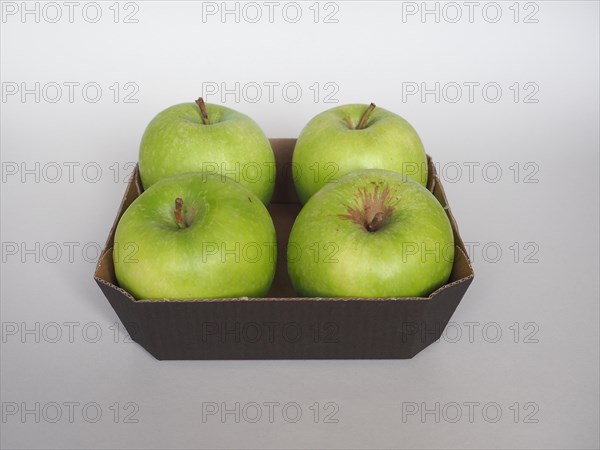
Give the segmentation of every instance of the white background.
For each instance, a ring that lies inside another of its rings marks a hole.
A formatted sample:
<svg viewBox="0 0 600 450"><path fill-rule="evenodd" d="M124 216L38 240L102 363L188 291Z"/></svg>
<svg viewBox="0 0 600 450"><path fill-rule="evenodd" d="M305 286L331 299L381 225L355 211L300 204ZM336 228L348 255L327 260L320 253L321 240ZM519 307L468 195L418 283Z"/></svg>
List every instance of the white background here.
<svg viewBox="0 0 600 450"><path fill-rule="evenodd" d="M470 19L466 4L343 1L327 4L300 3L301 19L292 24L297 8L280 1L270 22L268 5L258 2L263 16L255 23L256 10L238 3L239 17L203 14L203 3L171 2L98 3L102 16L93 24L98 8L77 1L70 22L68 5L25 4L40 13L21 16L22 2L2 2L1 45L2 271L1 304L1 397L4 414L17 404L18 413L2 417L1 446L10 448L599 448L598 294L599 14L598 2L478 2ZM430 155L440 164L442 179L464 240L470 243L476 278L452 319L453 329L411 361L295 361L159 362L126 337L112 309L92 279L97 247L106 240L145 126L153 116L168 105L196 99L200 94L252 116L270 137L296 137L310 117L337 104L324 102L325 93L338 104L372 101L407 118L419 132ZM201 418L206 401L242 408L250 402L279 402L272 424L263 405L263 417L253 424L251 410L236 423L235 416ZM300 406L303 416L294 423L282 414L282 406L292 401ZM328 401L337 404L336 423L325 423L323 412ZM207 96L211 82L240 94ZM414 87L436 89L440 95L408 95ZM95 409L81 410L94 401L103 415L94 423ZM62 417L54 423L53 401L61 406ZM279 83L270 102L266 83ZM123 415L134 410L137 423L126 423ZM77 402L71 424L67 402ZM316 424L312 406L317 401L321 412ZM41 414L20 414L38 404ZM421 15L422 9L439 10L439 15ZM456 402L463 415L454 423ZM263 87L262 98L256 99L256 84ZM69 100L68 82L77 83ZM404 416L416 403L419 413ZM420 413L438 407L440 415ZM476 83L470 100L467 83ZM204 12L223 5L204 4ZM470 418L468 402L477 403ZM94 102L96 85L103 94ZM57 101L56 84L63 88ZM103 335L93 344L98 328ZM493 421L499 407L503 415Z"/></svg>

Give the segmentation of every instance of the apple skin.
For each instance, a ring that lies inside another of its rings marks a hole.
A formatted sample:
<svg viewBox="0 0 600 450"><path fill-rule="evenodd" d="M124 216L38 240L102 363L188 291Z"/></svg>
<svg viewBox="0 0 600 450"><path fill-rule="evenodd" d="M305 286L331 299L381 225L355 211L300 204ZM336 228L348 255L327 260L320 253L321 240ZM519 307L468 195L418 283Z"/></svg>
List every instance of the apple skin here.
<svg viewBox="0 0 600 450"><path fill-rule="evenodd" d="M208 126L203 123L199 107L196 103L183 103L168 108L154 117L147 127L141 140L139 152L139 167L143 185L146 190L159 180L181 173L192 172L202 172L225 174L248 188L266 204L270 201L275 186L275 158L268 139L258 125L250 117L226 107L212 104L206 104L209 121Z"/></svg>
<svg viewBox="0 0 600 450"><path fill-rule="evenodd" d="M383 108L375 107L370 114L365 128L355 129L369 105L349 104L330 109L315 116L304 128L299 136L293 153L294 181L297 193L302 203L306 202L309 198L325 185L351 172L362 169L383 169L403 173L423 185L427 185L427 157L422 143L414 128L403 118Z"/></svg>
<svg viewBox="0 0 600 450"><path fill-rule="evenodd" d="M266 295L274 277L276 261L276 237L273 223L266 208L259 198L240 184L223 175L191 173L174 176L157 182L139 196L127 209L121 218L116 229L113 257L116 276L121 287L129 292L137 299L163 300L174 299L261 297ZM180 229L175 216L175 202L178 197L183 200L183 215L189 226Z"/></svg>
<svg viewBox="0 0 600 450"><path fill-rule="evenodd" d="M294 288L299 295L312 297L426 297L446 282L451 274L454 257L454 239L450 222L443 208L434 196L424 187L403 175L379 169L366 169L349 174L326 186L314 195L301 210L292 228L287 248L288 270ZM374 216L382 212L383 221L378 223ZM380 225L375 231L368 231L367 226Z"/></svg>

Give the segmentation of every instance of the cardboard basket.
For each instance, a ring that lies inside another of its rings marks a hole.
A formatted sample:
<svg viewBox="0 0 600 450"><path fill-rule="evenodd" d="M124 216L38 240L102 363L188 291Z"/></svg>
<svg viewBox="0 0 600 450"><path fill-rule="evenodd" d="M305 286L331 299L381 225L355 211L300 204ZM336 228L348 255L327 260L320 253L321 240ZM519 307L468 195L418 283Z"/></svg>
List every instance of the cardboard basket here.
<svg viewBox="0 0 600 450"><path fill-rule="evenodd" d="M114 223L95 270L94 278L132 338L159 360L264 359L399 359L412 357L439 338L474 277L473 270L443 189L430 158L428 188L446 210L453 229L455 241L455 259L449 282L425 298L300 298L293 290L287 272L285 250L292 225L301 208L292 180L291 162L295 139L271 139L277 165L275 194L268 208L277 231L278 254L276 274L268 298L235 298L176 301L135 300L132 295L120 288L115 275L112 252L116 226L125 209L143 192L137 166L129 182Z"/></svg>

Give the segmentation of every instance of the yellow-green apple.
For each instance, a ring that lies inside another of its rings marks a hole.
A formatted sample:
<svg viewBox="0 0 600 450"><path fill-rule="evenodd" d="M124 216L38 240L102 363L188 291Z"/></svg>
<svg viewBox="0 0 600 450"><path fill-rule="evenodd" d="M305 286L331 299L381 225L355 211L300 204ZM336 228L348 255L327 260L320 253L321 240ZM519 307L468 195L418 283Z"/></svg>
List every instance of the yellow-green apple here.
<svg viewBox="0 0 600 450"><path fill-rule="evenodd" d="M258 196L267 205L272 195L275 183L275 161L273 151L267 138L258 125L249 117L232 109L219 105L207 104L200 98L194 103L184 103L173 106L163 111L153 118L144 132L139 148L139 167L143 185L145 190L160 180L176 174L191 172L200 172L224 174L245 186Z"/></svg>
<svg viewBox="0 0 600 450"><path fill-rule="evenodd" d="M401 174L378 169L364 169L347 175L321 189L304 205L293 226L287 247L288 271L294 288L299 295L313 297L420 297L427 296L446 282L452 270L454 255L454 241L452 228L446 212L433 195L425 187Z"/></svg>
<svg viewBox="0 0 600 450"><path fill-rule="evenodd" d="M135 298L152 300L239 297L260 297L266 294L274 277L276 260L276 239L274 227L267 209L257 196L240 184L221 174L189 173L166 178L154 184L140 195L127 209L121 218L116 229L113 257L116 276L121 287L131 293Z"/></svg>
<svg viewBox="0 0 600 450"><path fill-rule="evenodd" d="M323 186L351 172L362 169L383 169L403 173L425 186L427 182L427 160L423 145L415 129L403 118L372 103L370 105L356 104L342 105L323 112L314 117L304 128L298 138L293 155L294 183L300 200L304 203Z"/></svg>

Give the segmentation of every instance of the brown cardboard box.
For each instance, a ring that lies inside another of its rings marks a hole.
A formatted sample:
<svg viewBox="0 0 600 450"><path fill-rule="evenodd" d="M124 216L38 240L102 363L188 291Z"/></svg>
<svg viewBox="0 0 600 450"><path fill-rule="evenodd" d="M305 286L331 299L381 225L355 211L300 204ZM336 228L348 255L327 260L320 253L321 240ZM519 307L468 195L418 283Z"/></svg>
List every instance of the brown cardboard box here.
<svg viewBox="0 0 600 450"><path fill-rule="evenodd" d="M273 200L269 207L278 236L278 262L276 275L268 298L236 298L187 301L158 301L136 300L118 285L113 267L112 250L116 225L122 214L142 191L137 166L132 176L94 274L94 278L133 339L158 359L309 359L410 358L438 339L474 277L473 270L441 184L429 158L429 188L446 209L454 231L456 249L454 266L449 282L426 298L362 298L352 299L332 298L322 299L296 297L287 274L285 251L291 226L301 207L296 196L291 176L291 160L295 139L271 139L277 162L277 183Z"/></svg>

